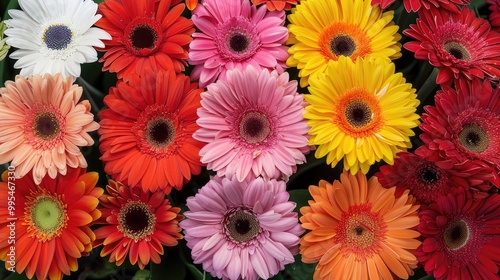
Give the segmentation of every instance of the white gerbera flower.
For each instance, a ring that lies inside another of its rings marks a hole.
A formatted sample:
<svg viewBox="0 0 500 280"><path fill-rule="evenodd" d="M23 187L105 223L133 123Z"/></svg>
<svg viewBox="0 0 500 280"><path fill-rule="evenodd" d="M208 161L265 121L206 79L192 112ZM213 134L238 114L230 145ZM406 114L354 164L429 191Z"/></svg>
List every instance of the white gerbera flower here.
<svg viewBox="0 0 500 280"><path fill-rule="evenodd" d="M91 0L19 0L19 4L22 10L8 10L12 19L4 21L8 27L5 32L8 44L18 49L9 56L13 59L18 59L13 67L21 70L21 76L42 75L46 73L54 74L61 73L63 77L72 76L76 78L80 76L81 70L80 64L94 62L98 59L95 47L104 47L102 40L108 40L112 37L105 31L92 25L102 17L96 14L98 5Z"/></svg>

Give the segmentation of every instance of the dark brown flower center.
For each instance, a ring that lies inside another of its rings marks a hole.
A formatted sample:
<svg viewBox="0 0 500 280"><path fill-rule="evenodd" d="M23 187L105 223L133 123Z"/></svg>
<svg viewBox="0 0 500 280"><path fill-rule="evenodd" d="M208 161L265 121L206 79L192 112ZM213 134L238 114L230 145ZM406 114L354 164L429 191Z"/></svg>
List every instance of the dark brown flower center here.
<svg viewBox="0 0 500 280"><path fill-rule="evenodd" d="M142 49L146 48L148 49L152 49L155 47L155 43L158 37L158 36L156 32L151 26L147 25L136 25L138 26L134 27L130 34L129 38L132 44L132 46L136 49Z"/></svg>
<svg viewBox="0 0 500 280"><path fill-rule="evenodd" d="M361 101L357 100L348 104L345 109L344 113L347 121L352 127L356 128L360 128L365 126L371 122L372 118L372 112L369 106L365 103Z"/></svg>
<svg viewBox="0 0 500 280"><path fill-rule="evenodd" d="M51 140L58 136L60 132L60 127L59 122L56 115L50 112L43 112L36 115L33 124L32 128L35 136L36 136L44 140Z"/></svg>
<svg viewBox="0 0 500 280"><path fill-rule="evenodd" d="M342 55L345 56L351 56L354 52L356 49L356 43L353 38L348 35L344 34L339 34L332 38L330 42L330 48L332 52L333 53L338 56Z"/></svg>
<svg viewBox="0 0 500 280"><path fill-rule="evenodd" d="M470 54L468 50L461 44L456 42L449 42L444 45L444 49L452 56L457 59L464 60L469 60L470 58Z"/></svg>
<svg viewBox="0 0 500 280"><path fill-rule="evenodd" d="M249 39L245 34L241 33L233 33L233 34L229 36L229 47L233 52L237 53L241 53L247 50L250 44L250 40Z"/></svg>
<svg viewBox="0 0 500 280"><path fill-rule="evenodd" d="M418 172L420 181L426 185L432 185L439 181L440 178L439 173L434 164L429 164L422 167Z"/></svg>
<svg viewBox="0 0 500 280"><path fill-rule="evenodd" d="M245 114L240 122L239 127L239 134L246 142L251 144L258 143L264 140L269 135L271 130L269 121L265 115L257 112L250 112Z"/></svg>
<svg viewBox="0 0 500 280"><path fill-rule="evenodd" d="M61 50L66 48L71 43L73 34L71 30L67 26L63 25L51 25L46 29L44 34L42 38L43 42L46 44L47 48L54 50Z"/></svg>
<svg viewBox="0 0 500 280"><path fill-rule="evenodd" d="M176 131L174 126L171 120L163 118L157 118L149 121L146 127L146 140L153 146L157 148L161 148L169 145L174 141Z"/></svg>
<svg viewBox="0 0 500 280"><path fill-rule="evenodd" d="M448 249L452 250L456 250L461 248L466 245L469 239L470 232L469 228L467 224L464 220L457 220L452 222L451 222L445 230L444 235L444 242Z"/></svg>
<svg viewBox="0 0 500 280"><path fill-rule="evenodd" d="M227 220L226 227L230 236L235 240L239 242L246 242L252 239L257 236L260 231L260 227L259 222L253 213L242 210L238 210L231 214Z"/></svg>
<svg viewBox="0 0 500 280"><path fill-rule="evenodd" d="M480 126L474 123L470 123L463 126L461 131L458 136L460 144L466 149L470 151L479 153L485 151L488 147L489 142L489 138L487 132Z"/></svg>
<svg viewBox="0 0 500 280"><path fill-rule="evenodd" d="M132 201L121 207L118 215L119 227L121 231L125 236L135 240L141 239L151 234L154 230L154 226L156 218L154 214L151 211L149 206L139 201Z"/></svg>

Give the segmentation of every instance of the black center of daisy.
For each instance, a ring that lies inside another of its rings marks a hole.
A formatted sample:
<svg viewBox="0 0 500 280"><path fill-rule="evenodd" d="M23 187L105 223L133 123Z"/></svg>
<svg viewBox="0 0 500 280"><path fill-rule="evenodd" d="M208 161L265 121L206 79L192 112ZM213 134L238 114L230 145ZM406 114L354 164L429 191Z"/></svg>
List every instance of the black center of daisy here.
<svg viewBox="0 0 500 280"><path fill-rule="evenodd" d="M120 230L128 237L136 240L141 239L147 236L152 233L154 229L155 217L151 212L149 206L141 202L137 201L131 201L120 209L118 216Z"/></svg>
<svg viewBox="0 0 500 280"><path fill-rule="evenodd" d="M482 152L488 148L489 138L487 132L480 126L474 123L470 123L463 126L461 131L458 136L460 144L466 149L472 152L478 152L476 153Z"/></svg>
<svg viewBox="0 0 500 280"><path fill-rule="evenodd" d="M428 165L423 167L423 168L419 170L419 179L426 185L431 185L436 183L439 179L439 175L438 171L434 165Z"/></svg>
<svg viewBox="0 0 500 280"><path fill-rule="evenodd" d="M345 56L349 56L353 54L356 49L356 44L353 38L348 35L344 34L342 34L335 36L330 42L330 48L332 52L333 53L338 56L342 55Z"/></svg>
<svg viewBox="0 0 500 280"><path fill-rule="evenodd" d="M252 144L259 143L265 139L266 139L270 132L270 123L265 115L257 112L250 112L245 114L241 120L239 124L239 133L242 138L248 143Z"/></svg>
<svg viewBox="0 0 500 280"><path fill-rule="evenodd" d="M250 42L246 35L241 33L233 33L229 38L229 45L230 49L234 52L239 53L246 51L249 46Z"/></svg>
<svg viewBox="0 0 500 280"><path fill-rule="evenodd" d="M466 48L462 45L456 42L449 42L445 44L444 49L452 56L457 59L464 60L469 60L470 58L470 54Z"/></svg>
<svg viewBox="0 0 500 280"><path fill-rule="evenodd" d="M142 49L146 48L148 49L152 49L155 47L155 43L157 39L157 34L155 30L151 27L147 25L137 25L132 31L130 34L130 40L134 48L138 49Z"/></svg>
<svg viewBox="0 0 500 280"><path fill-rule="evenodd" d="M462 248L467 242L469 238L470 231L468 226L466 222L462 220L457 220L450 223L446 229L444 233L444 242L448 249L452 250L456 250Z"/></svg>
<svg viewBox="0 0 500 280"><path fill-rule="evenodd" d="M364 230L361 226L356 226L355 229L354 228L356 234L358 235L362 235Z"/></svg>
<svg viewBox="0 0 500 280"><path fill-rule="evenodd" d="M148 122L146 129L146 140L153 146L157 148L161 148L170 145L173 141L175 137L175 128L171 120L162 118L157 118L159 119L154 119Z"/></svg>
<svg viewBox="0 0 500 280"><path fill-rule="evenodd" d="M363 127L367 125L372 119L372 112L370 108L366 103L359 101L353 101L346 106L345 111L345 116L347 121L352 127L357 128Z"/></svg>
<svg viewBox="0 0 500 280"><path fill-rule="evenodd" d="M245 242L250 240L254 238L260 231L260 226L258 221L254 214L240 210L238 210L230 215L227 221L227 225L226 226L230 236L235 240L241 242Z"/></svg>
<svg viewBox="0 0 500 280"><path fill-rule="evenodd" d="M44 112L35 116L34 122L32 128L35 135L36 136L44 140L51 140L58 136L60 132L60 128L58 119L57 119L56 115L50 112Z"/></svg>
<svg viewBox="0 0 500 280"><path fill-rule="evenodd" d="M72 38L72 31L67 26L63 25L52 25L46 29L42 39L43 41L49 49L57 50L61 50L66 48L71 42Z"/></svg>

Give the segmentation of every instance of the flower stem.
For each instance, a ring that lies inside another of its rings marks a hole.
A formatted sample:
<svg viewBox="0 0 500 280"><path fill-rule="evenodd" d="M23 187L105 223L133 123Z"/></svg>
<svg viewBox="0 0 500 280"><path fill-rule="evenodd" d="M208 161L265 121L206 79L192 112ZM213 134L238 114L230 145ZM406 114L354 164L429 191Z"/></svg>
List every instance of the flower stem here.
<svg viewBox="0 0 500 280"><path fill-rule="evenodd" d="M439 72L439 68L435 67L434 68L430 74L420 88L418 89L417 94L418 98L421 102L422 104L433 92L434 94L435 89L437 86L436 80L438 72Z"/></svg>

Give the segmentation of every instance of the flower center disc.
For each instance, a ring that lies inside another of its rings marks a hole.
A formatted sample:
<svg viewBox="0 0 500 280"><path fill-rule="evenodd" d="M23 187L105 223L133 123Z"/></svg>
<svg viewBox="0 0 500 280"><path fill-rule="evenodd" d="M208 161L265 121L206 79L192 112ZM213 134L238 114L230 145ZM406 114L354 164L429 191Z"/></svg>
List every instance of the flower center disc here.
<svg viewBox="0 0 500 280"><path fill-rule="evenodd" d="M360 128L365 126L370 123L373 117L373 114L369 105L359 100L355 100L347 105L344 112L347 121L352 127L356 128Z"/></svg>
<svg viewBox="0 0 500 280"><path fill-rule="evenodd" d="M141 202L137 201L131 201L122 207L119 212L118 217L120 231L124 233L125 236L135 240L139 240L144 238L153 233L156 217L151 211L149 206Z"/></svg>
<svg viewBox="0 0 500 280"><path fill-rule="evenodd" d="M58 136L60 132L60 127L59 122L56 115L50 112L43 112L36 115L33 124L32 128L35 136L36 136L44 140L51 140Z"/></svg>
<svg viewBox="0 0 500 280"><path fill-rule="evenodd" d="M29 210L32 222L37 231L47 237L50 238L58 232L62 228L65 223L65 211L60 201L55 197L48 195L41 195L36 198L33 202Z"/></svg>
<svg viewBox="0 0 500 280"><path fill-rule="evenodd" d="M63 25L51 25L46 29L42 39L48 48L54 50L61 50L66 48L71 43L73 34L71 30L67 26Z"/></svg>
<svg viewBox="0 0 500 280"><path fill-rule="evenodd" d="M354 52L356 49L356 44L353 38L348 35L344 34L339 34L331 39L330 44L330 49L335 55L340 56L340 55L347 56L351 56Z"/></svg>
<svg viewBox="0 0 500 280"><path fill-rule="evenodd" d="M466 149L470 151L479 153L485 151L488 147L489 142L489 138L487 132L480 126L474 123L470 123L463 126L461 131L458 136L460 144Z"/></svg>
<svg viewBox="0 0 500 280"><path fill-rule="evenodd" d="M157 40L158 36L156 32L153 28L148 25L136 25L132 30L129 37L133 47L138 50L141 49L145 48L149 49L153 49Z"/></svg>
<svg viewBox="0 0 500 280"><path fill-rule="evenodd" d="M452 56L457 59L464 60L469 60L471 57L469 52L462 44L455 42L449 42L444 45L444 49Z"/></svg>
<svg viewBox="0 0 500 280"><path fill-rule="evenodd" d="M148 143L157 148L162 148L169 145L173 142L176 133L175 128L171 120L163 118L158 118L152 120L148 122L145 133L146 135L146 139Z"/></svg>
<svg viewBox="0 0 500 280"><path fill-rule="evenodd" d="M260 227L259 222L253 214L242 210L238 210L230 215L226 223L226 227L229 234L233 239L239 242L246 242L252 239L257 236L260 231Z"/></svg>
<svg viewBox="0 0 500 280"><path fill-rule="evenodd" d="M419 177L418 175L418 177L422 183L428 186L430 186L434 184L439 181L440 177L438 172L433 164L429 164L418 170Z"/></svg>
<svg viewBox="0 0 500 280"><path fill-rule="evenodd" d="M228 45L231 50L236 53L240 53L245 52L248 48L250 44L249 38L244 34L242 33L234 33L229 36Z"/></svg>
<svg viewBox="0 0 500 280"><path fill-rule="evenodd" d="M271 130L269 121L265 115L257 112L250 112L245 114L240 122L239 127L239 135L248 143L252 144L259 143L267 138Z"/></svg>
<svg viewBox="0 0 500 280"><path fill-rule="evenodd" d="M448 249L453 250L457 250L461 248L466 245L469 239L470 233L469 227L465 221L461 220L456 220L449 224L444 233L444 242Z"/></svg>

